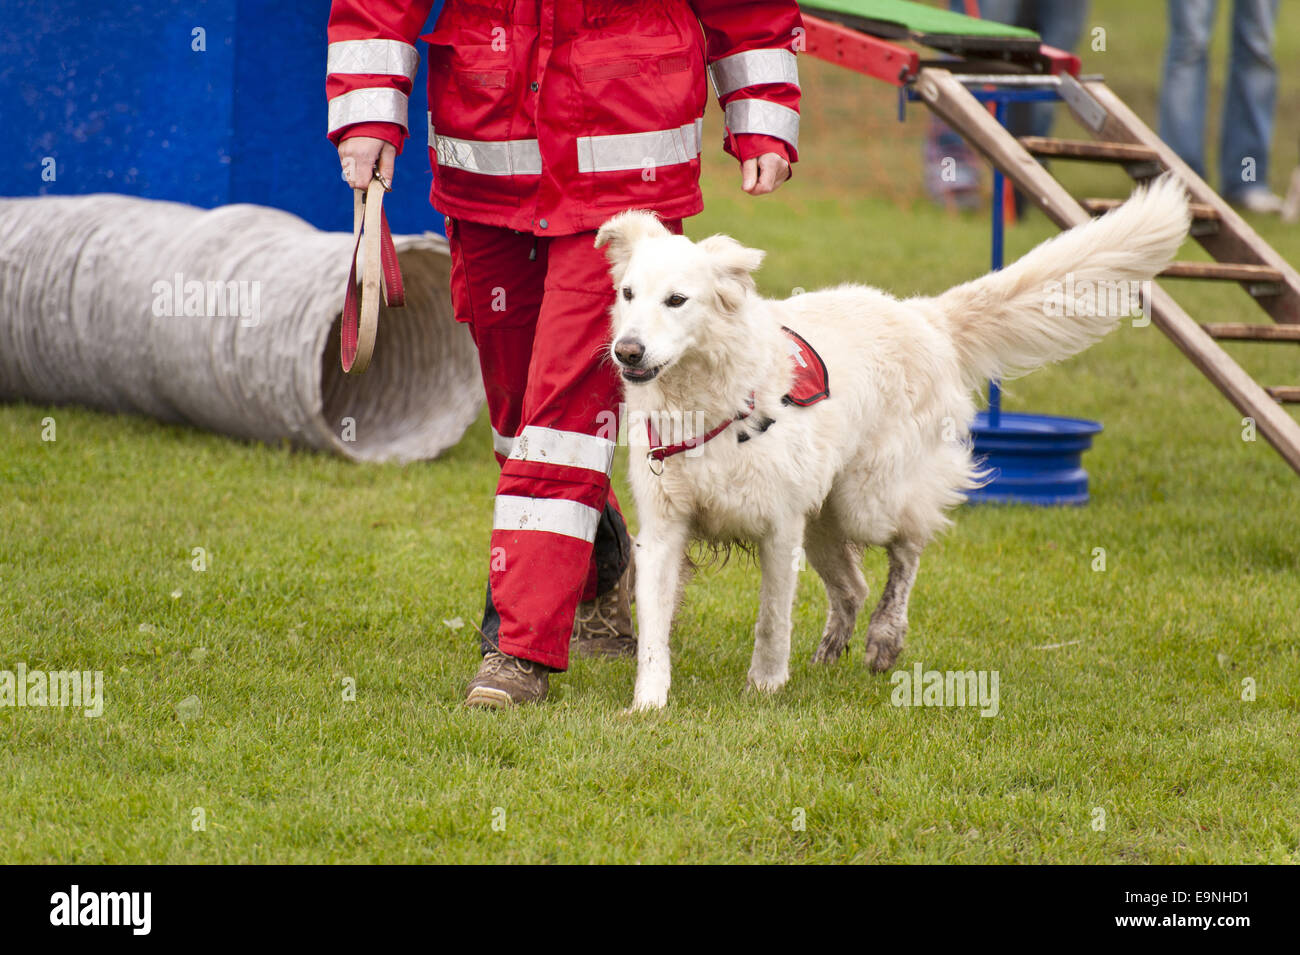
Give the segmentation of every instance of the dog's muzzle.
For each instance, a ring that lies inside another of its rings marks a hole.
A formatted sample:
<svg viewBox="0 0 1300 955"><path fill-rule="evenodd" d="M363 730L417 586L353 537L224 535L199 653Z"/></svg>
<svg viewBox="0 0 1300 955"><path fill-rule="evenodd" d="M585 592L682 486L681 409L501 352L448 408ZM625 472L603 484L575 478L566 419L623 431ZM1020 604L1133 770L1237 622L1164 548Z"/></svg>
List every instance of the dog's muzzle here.
<svg viewBox="0 0 1300 955"><path fill-rule="evenodd" d="M648 381L657 376L663 366L644 366L645 352L644 345L638 339L627 337L615 342L612 350L615 358L620 366L620 372L626 381L640 383Z"/></svg>

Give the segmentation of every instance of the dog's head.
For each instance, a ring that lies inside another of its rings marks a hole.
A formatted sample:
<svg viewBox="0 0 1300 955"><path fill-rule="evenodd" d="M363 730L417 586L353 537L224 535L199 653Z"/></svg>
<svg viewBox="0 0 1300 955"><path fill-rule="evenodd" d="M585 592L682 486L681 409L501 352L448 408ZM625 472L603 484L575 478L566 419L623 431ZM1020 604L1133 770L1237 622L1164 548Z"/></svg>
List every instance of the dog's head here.
<svg viewBox="0 0 1300 955"><path fill-rule="evenodd" d="M627 211L612 218L599 229L594 245L605 249L617 298L612 311L613 329L611 354L627 383L649 382L684 357L695 346L710 323L735 323L743 313L746 298L755 290L752 274L762 262L764 252L744 247L729 237L716 234L697 243L670 232L654 214L644 211Z"/></svg>

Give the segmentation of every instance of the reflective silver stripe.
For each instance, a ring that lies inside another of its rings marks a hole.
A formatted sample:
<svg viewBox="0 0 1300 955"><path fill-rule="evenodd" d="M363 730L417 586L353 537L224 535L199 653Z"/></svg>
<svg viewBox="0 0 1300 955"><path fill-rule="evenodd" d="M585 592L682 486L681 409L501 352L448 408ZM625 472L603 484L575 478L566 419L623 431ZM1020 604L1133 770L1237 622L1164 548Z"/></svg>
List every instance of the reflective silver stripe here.
<svg viewBox="0 0 1300 955"><path fill-rule="evenodd" d="M492 431L492 438L494 451L504 457L509 457L512 451L515 441L514 437L502 435L493 428Z"/></svg>
<svg viewBox="0 0 1300 955"><path fill-rule="evenodd" d="M534 531L547 532L576 538L593 542L601 512L580 503L562 499L533 498L509 495L498 495L495 500L493 529L507 531Z"/></svg>
<svg viewBox="0 0 1300 955"><path fill-rule="evenodd" d="M328 45L327 64L327 74L363 74L404 76L410 80L414 79L419 63L419 54L414 46L398 40L367 39L333 42Z"/></svg>
<svg viewBox="0 0 1300 955"><path fill-rule="evenodd" d="M752 133L774 136L797 148L799 125L799 112L782 105L759 99L732 100L725 108L725 122L733 134Z"/></svg>
<svg viewBox="0 0 1300 955"><path fill-rule="evenodd" d="M506 176L513 175L540 175L542 168L539 144L536 139L496 141L479 141L436 135L430 117L429 128L429 143L435 148L438 165L486 175Z"/></svg>
<svg viewBox="0 0 1300 955"><path fill-rule="evenodd" d="M763 49L743 52L719 59L708 67L718 96L721 97L744 87L771 83L787 83L799 86L796 54L784 49Z"/></svg>
<svg viewBox="0 0 1300 955"><path fill-rule="evenodd" d="M349 125L364 122L385 122L396 123L407 129L408 96L392 88L361 88L337 96L330 100L328 106L329 133Z"/></svg>
<svg viewBox="0 0 1300 955"><path fill-rule="evenodd" d="M611 472L615 446L613 441L598 436L537 426L526 426L516 440L509 457L515 460L551 464L597 471L607 475Z"/></svg>
<svg viewBox="0 0 1300 955"><path fill-rule="evenodd" d="M700 155L702 137L703 119L698 119L678 128L650 132L581 137L576 140L579 172L584 173L642 169L688 162Z"/></svg>

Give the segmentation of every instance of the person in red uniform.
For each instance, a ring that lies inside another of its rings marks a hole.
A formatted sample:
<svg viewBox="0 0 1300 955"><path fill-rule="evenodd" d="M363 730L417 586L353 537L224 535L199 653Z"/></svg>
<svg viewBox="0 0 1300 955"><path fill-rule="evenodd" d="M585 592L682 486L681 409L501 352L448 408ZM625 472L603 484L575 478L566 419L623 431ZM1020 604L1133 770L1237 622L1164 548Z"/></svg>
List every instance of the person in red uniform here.
<svg viewBox="0 0 1300 955"><path fill-rule="evenodd" d="M803 28L795 0L570 0L447 0L432 33L421 37L429 51L427 143L434 176L430 202L445 215L452 260L451 291L456 319L467 324L478 349L500 475L495 498L480 669L469 685L468 704L498 707L545 699L550 673L567 669L571 644L591 655L635 654L631 617L632 543L610 485L621 390L616 371L605 358L614 292L603 253L594 248L594 230L616 213L635 207L654 211L679 233L682 219L702 211L699 172L707 74L725 112L724 149L741 162L741 188L752 196L771 192L786 179L797 156L799 91L795 53L802 48ZM406 105L419 59L415 43L433 0L332 0L327 75L329 130L351 187L365 188L376 170L391 185L394 160L411 129Z"/></svg>

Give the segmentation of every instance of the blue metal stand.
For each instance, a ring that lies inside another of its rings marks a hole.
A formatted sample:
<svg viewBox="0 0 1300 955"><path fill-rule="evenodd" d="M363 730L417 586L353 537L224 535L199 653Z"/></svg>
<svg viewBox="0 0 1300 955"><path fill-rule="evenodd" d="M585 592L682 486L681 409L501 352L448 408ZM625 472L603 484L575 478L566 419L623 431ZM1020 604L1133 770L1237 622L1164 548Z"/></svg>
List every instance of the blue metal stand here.
<svg viewBox="0 0 1300 955"><path fill-rule="evenodd" d="M993 175L991 241L991 271L1000 271L1004 266L1005 189L1006 185L1004 176L998 168L994 167ZM996 429L1000 424L1001 410L1001 391L999 382L990 379L988 386L988 425ZM995 107L995 117L1000 125L1005 127L1007 103L1006 99L997 99Z"/></svg>
<svg viewBox="0 0 1300 955"><path fill-rule="evenodd" d="M999 382L988 382L988 411L977 414L971 428L975 455L989 471L989 483L967 495L971 502L1024 503L1044 506L1083 505L1089 500L1087 473L1082 466L1082 456L1102 428L1100 422L1057 416L1002 412ZM1055 102L1061 100L1055 88L995 87L970 90L978 101L995 103L995 118L1005 127L1007 105L1013 102ZM991 235L991 269L996 272L1004 266L1004 218L1006 179L995 166L993 178L993 200ZM909 87L905 96L915 101L920 97ZM900 119L904 109L904 93L900 89Z"/></svg>

